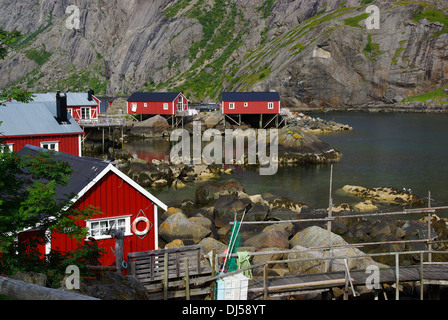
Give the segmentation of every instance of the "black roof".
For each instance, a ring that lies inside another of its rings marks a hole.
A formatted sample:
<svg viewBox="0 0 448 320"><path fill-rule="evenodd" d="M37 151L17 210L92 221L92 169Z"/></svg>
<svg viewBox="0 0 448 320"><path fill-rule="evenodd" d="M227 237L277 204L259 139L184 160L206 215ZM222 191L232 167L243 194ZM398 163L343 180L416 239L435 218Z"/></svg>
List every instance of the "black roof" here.
<svg viewBox="0 0 448 320"><path fill-rule="evenodd" d="M176 97L181 93L179 92L135 92L129 97L127 101L136 102L143 102L147 101L151 102L152 101L156 102L167 101L172 101L176 99Z"/></svg>
<svg viewBox="0 0 448 320"><path fill-rule="evenodd" d="M56 189L56 199L62 201L70 200L77 195L109 165L108 163L97 159L86 157L79 157L61 152L51 152L51 156L52 159L56 161L63 161L68 163L72 170L72 174L68 183L66 186L58 186ZM38 155L38 153L42 151L46 152L50 152L50 151L46 149L30 145L26 145L17 153L19 156L32 155Z"/></svg>
<svg viewBox="0 0 448 320"><path fill-rule="evenodd" d="M222 95L222 101L280 101L280 96L278 92L223 92Z"/></svg>

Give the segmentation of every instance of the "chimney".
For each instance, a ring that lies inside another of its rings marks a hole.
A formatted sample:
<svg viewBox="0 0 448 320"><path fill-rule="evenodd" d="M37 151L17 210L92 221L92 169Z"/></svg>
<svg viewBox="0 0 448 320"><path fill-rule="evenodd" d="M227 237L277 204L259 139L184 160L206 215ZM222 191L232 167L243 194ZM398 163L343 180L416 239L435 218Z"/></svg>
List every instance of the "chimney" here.
<svg viewBox="0 0 448 320"><path fill-rule="evenodd" d="M61 93L59 90L56 95L56 101L57 117L57 121L61 123L62 122L67 122L68 119L67 114L67 98L66 93Z"/></svg>
<svg viewBox="0 0 448 320"><path fill-rule="evenodd" d="M88 91L88 101L92 101L93 100L94 90L92 90L92 89Z"/></svg>

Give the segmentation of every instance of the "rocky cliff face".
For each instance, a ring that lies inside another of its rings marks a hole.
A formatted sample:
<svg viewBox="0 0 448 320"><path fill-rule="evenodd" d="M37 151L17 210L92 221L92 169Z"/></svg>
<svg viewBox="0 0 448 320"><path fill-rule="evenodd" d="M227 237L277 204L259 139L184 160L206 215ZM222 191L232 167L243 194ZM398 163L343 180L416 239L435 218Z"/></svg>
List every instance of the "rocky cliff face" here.
<svg viewBox="0 0 448 320"><path fill-rule="evenodd" d="M26 36L14 46L9 57L0 63L0 87L19 86L33 90L86 90L93 87L97 93L112 95L128 95L137 90L183 90L191 101L217 101L222 91L245 90L276 90L281 93L283 105L314 107L322 106L349 107L396 104L411 105L431 99L431 106L447 105L448 43L448 4L443 0L422 1L362 0L156 0L61 1L42 0L5 0L0 3L0 28L22 31ZM365 22L370 15L366 13L367 3L380 7L380 29L367 30ZM73 3L79 10L79 28L72 29L74 13L65 11Z"/></svg>

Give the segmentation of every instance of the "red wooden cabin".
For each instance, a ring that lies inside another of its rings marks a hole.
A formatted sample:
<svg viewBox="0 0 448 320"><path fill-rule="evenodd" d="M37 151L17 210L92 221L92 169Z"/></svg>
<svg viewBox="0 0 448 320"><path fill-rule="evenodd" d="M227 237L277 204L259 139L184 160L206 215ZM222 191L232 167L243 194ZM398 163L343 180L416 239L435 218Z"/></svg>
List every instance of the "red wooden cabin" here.
<svg viewBox="0 0 448 320"><path fill-rule="evenodd" d="M223 114L279 114L280 110L280 98L279 93L275 92L223 92L220 107Z"/></svg>
<svg viewBox="0 0 448 320"><path fill-rule="evenodd" d="M100 101L94 94L94 90L89 90L87 93L83 92L78 93L76 92L67 92L67 110L70 115L77 121L82 120L97 120L100 112ZM36 102L51 102L55 101L56 93L37 93L39 94L34 94L33 99Z"/></svg>
<svg viewBox="0 0 448 320"><path fill-rule="evenodd" d="M44 148L63 152L80 157L82 152L81 143L81 139L84 132L72 117L67 113L66 98L65 94L57 93L52 102L32 102L28 103L12 102L6 102L5 105L0 107L0 120L2 123L0 126L0 148L8 147L11 151L18 151L28 144Z"/></svg>
<svg viewBox="0 0 448 320"><path fill-rule="evenodd" d="M127 112L130 114L139 114L162 115L175 115L177 111L188 111L188 99L180 92L151 92L147 93L141 92L135 92L127 99Z"/></svg>
<svg viewBox="0 0 448 320"><path fill-rule="evenodd" d="M69 194L73 195L71 207L66 210L81 209L91 206L99 209L102 213L87 221L79 221L79 225L89 228L89 232L83 242L96 241L99 247L104 249L104 255L100 264L107 266L115 264L115 256L112 250L115 245L115 240L105 232L111 228L119 228L124 230L125 234L123 258L126 262L128 252L137 252L158 249L158 209L166 210L167 206L111 164L96 159L77 157L59 152L51 154L52 159L67 162L71 167L73 173L67 186L60 187L56 190L58 198ZM42 254L49 254L52 249L63 253L78 248L78 242L64 234L51 232L51 239L47 246L38 248ZM34 154L45 149L27 145L19 152L19 156ZM24 240L36 235L37 229L24 231L19 238ZM40 230L41 236L45 232L50 232L45 230Z"/></svg>

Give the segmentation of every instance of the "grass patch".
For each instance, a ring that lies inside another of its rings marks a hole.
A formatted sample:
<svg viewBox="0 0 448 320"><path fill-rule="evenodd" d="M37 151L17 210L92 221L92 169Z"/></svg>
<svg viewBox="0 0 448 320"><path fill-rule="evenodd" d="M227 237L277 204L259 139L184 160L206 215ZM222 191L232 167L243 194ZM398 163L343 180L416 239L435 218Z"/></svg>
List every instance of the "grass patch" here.
<svg viewBox="0 0 448 320"><path fill-rule="evenodd" d="M190 4L192 0L179 0L171 6L163 11L166 17L168 18L172 18L176 16L179 12L180 11L185 8Z"/></svg>
<svg viewBox="0 0 448 320"><path fill-rule="evenodd" d="M40 66L41 66L46 62L48 61L52 54L49 52L48 52L43 48L40 50L34 48L26 51L25 52L25 56L29 59L34 61Z"/></svg>
<svg viewBox="0 0 448 320"><path fill-rule="evenodd" d="M418 12L413 14L413 17L414 21L418 22L423 19L427 19L428 21L441 23L444 25L443 29L435 33L432 37L437 37L443 34L448 33L448 16L442 11L430 8L426 8L426 10L421 10Z"/></svg>
<svg viewBox="0 0 448 320"><path fill-rule="evenodd" d="M369 13L363 13L361 15L349 18L343 20L345 24L346 25L354 27L361 27L359 24L360 21L367 19L370 15Z"/></svg>
<svg viewBox="0 0 448 320"><path fill-rule="evenodd" d="M425 102L429 100L431 100L438 103L447 103L444 100L448 98L448 94L443 91L448 88L448 86L446 87L440 88L430 92L415 96L406 98L402 101L405 102Z"/></svg>
<svg viewBox="0 0 448 320"><path fill-rule="evenodd" d="M30 34L21 41L19 42L14 43L13 48L18 49L24 48L25 47L32 43L37 37L40 34L50 27L52 24L53 17L51 12L47 23L47 24L38 29L34 32Z"/></svg>
<svg viewBox="0 0 448 320"><path fill-rule="evenodd" d="M380 44L372 42L372 37L370 33L368 36L368 41L364 49L364 52L365 56L373 62L375 57L384 53L381 51L380 50Z"/></svg>
<svg viewBox="0 0 448 320"><path fill-rule="evenodd" d="M78 91L83 92L87 90L92 89L98 94L105 94L107 87L107 81L104 81L97 76L96 74L89 71L85 71L83 72L81 71L71 75L67 78L59 81L57 84L58 87L69 89L71 91L80 90Z"/></svg>
<svg viewBox="0 0 448 320"><path fill-rule="evenodd" d="M263 4L259 7L256 9L259 11L263 11L263 13L262 18L266 19L270 14L271 13L271 9L273 5L275 0L265 0Z"/></svg>

